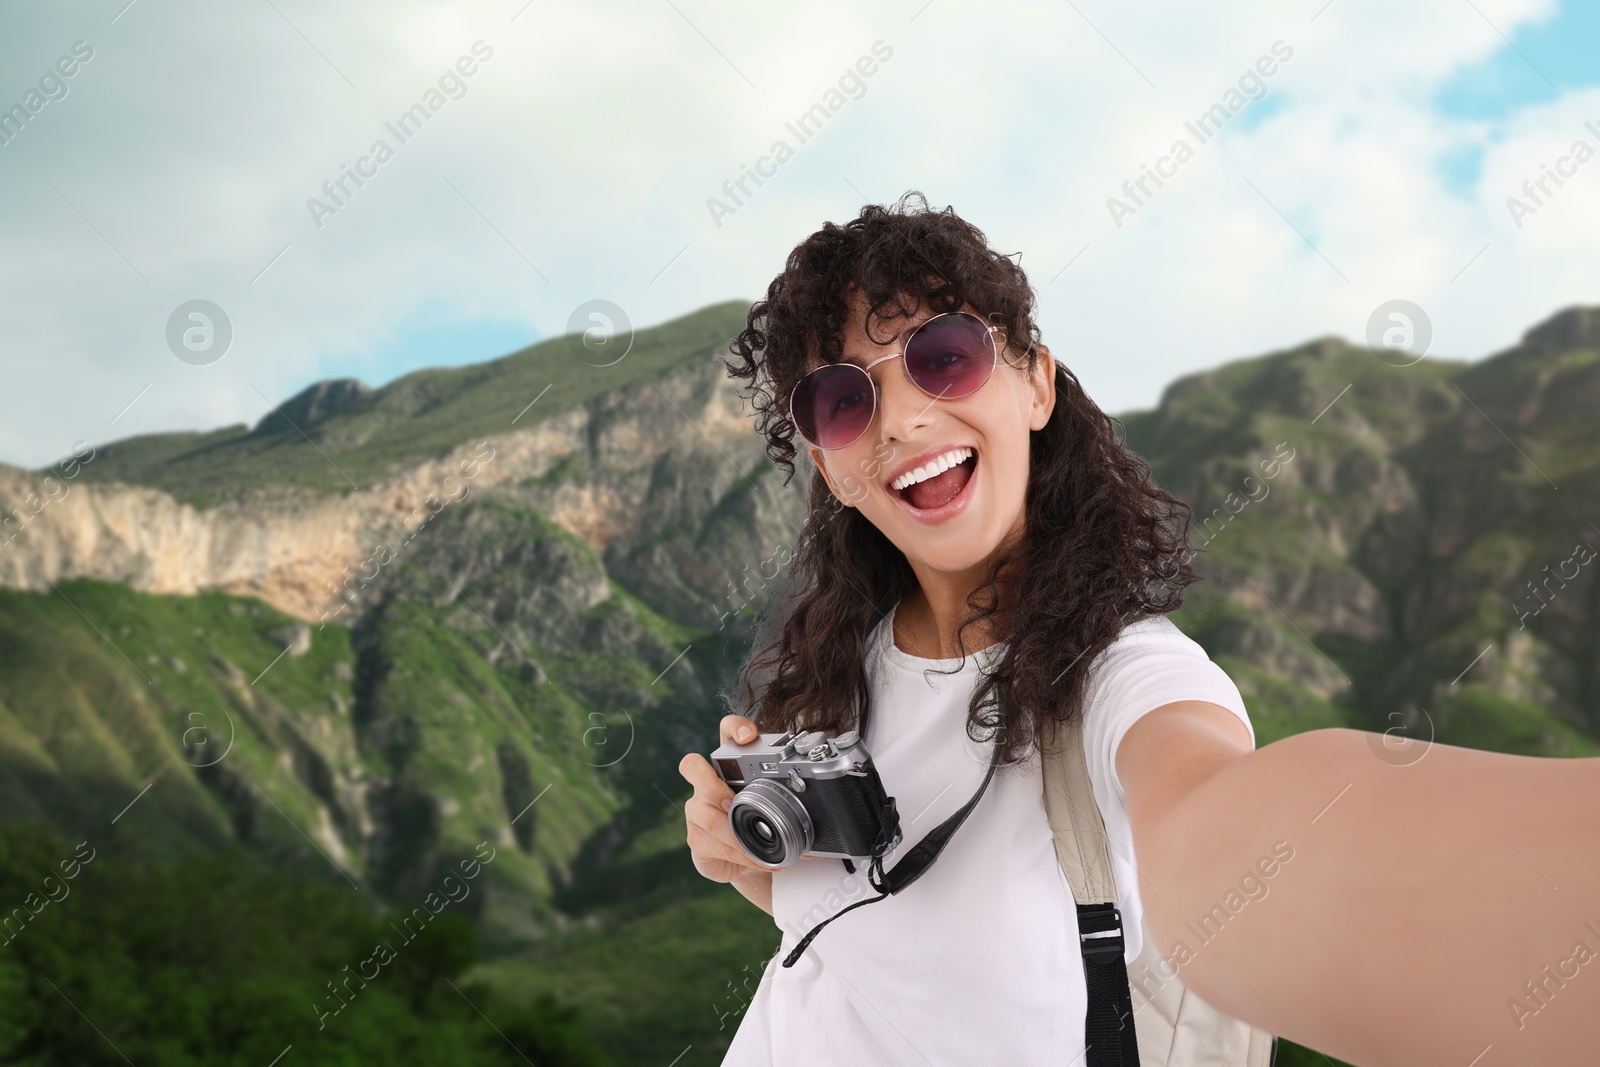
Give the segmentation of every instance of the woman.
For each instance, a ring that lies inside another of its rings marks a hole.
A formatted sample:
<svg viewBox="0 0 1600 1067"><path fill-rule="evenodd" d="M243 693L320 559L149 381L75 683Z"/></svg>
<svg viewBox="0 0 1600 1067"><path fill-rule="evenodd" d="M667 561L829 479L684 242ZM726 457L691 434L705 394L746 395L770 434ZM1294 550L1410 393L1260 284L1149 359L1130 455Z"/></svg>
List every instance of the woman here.
<svg viewBox="0 0 1600 1067"><path fill-rule="evenodd" d="M1056 722L1080 715L1088 772L1110 837L1129 962L1138 954L1141 916L1190 989L1230 1015L1362 1065L1585 1063L1600 1001L1600 962L1584 966L1600 946L1600 761L1533 760L1434 745L1423 759L1381 760L1358 730L1316 730L1257 749L1239 690L1168 618L1189 583L1188 508L1152 484L1147 465L1122 447L1113 424L1039 341L1027 277L961 218L902 204L895 211L869 205L848 226L827 225L798 246L732 346L772 458L792 474L798 433L818 471L788 577L744 674L743 715L722 719L723 744L796 727L839 733L864 724L863 742L897 804L905 837L884 868L975 795L993 758L991 783L932 868L912 886L831 922L790 968L780 962L816 926L876 893L838 860L807 857L778 871L754 863L733 838L725 811L733 793L700 754L686 755L688 841L697 869L772 914L784 937L735 1035L726 1064L901 1063L1067 1064L1084 1053L1085 988L1073 901L1058 866L1041 797L1037 743ZM1269 891L1202 948L1178 954L1186 929L1266 857L1284 852Z"/></svg>

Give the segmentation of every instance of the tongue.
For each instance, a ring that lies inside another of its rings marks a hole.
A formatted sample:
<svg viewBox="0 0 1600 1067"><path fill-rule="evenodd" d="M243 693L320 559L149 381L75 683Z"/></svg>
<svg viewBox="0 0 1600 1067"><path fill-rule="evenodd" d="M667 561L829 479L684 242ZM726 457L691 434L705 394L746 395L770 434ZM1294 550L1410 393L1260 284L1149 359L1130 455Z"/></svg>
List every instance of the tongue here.
<svg viewBox="0 0 1600 1067"><path fill-rule="evenodd" d="M903 496L907 501L920 510L936 509L948 505L962 490L970 478L975 466L975 458L969 458L931 478L914 485L904 491Z"/></svg>

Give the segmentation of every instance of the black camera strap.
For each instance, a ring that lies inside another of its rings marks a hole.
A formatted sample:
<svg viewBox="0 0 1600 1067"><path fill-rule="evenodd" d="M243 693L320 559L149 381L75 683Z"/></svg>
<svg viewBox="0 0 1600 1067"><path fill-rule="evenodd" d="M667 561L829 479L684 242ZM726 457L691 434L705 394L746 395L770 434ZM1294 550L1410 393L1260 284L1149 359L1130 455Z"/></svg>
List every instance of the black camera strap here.
<svg viewBox="0 0 1600 1067"><path fill-rule="evenodd" d="M996 740L989 767L979 788L963 806L927 834L886 873L882 866L882 847L872 856L867 878L879 895L856 902L824 920L809 931L783 961L782 967L792 967L819 932L829 923L850 911L867 904L875 903L903 890L929 869L959 827L973 810L990 783L999 760L1001 745ZM894 825L886 827L886 836L892 837ZM844 860L847 870L855 870L848 860Z"/></svg>

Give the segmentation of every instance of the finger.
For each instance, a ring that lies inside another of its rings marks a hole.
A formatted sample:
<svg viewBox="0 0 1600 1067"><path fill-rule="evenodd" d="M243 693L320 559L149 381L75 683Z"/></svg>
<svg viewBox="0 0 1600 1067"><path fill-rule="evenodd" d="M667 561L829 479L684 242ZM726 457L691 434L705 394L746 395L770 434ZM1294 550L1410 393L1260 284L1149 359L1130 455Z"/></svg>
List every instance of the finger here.
<svg viewBox="0 0 1600 1067"><path fill-rule="evenodd" d="M691 827L691 849L697 837L716 857L743 866L770 872L781 868L760 863L751 857L738 842L726 813L716 804L696 797L684 808Z"/></svg>
<svg viewBox="0 0 1600 1067"><path fill-rule="evenodd" d="M742 869L771 870L757 864L738 844L731 834L727 837L693 824L688 838L691 853L701 860L721 861Z"/></svg>
<svg viewBox="0 0 1600 1067"><path fill-rule="evenodd" d="M696 797L708 797L715 801L731 798L733 791L702 756L692 752L681 761L679 769L684 778L694 787Z"/></svg>
<svg viewBox="0 0 1600 1067"><path fill-rule="evenodd" d="M733 834L729 817L719 800L696 796L685 805L686 820L703 831L730 845L737 847L736 839Z"/></svg>
<svg viewBox="0 0 1600 1067"><path fill-rule="evenodd" d="M713 833L710 838L721 847L721 857L750 870L768 873L772 873L781 870L781 867L764 863L756 859L741 846L736 838L730 832L725 840L721 834Z"/></svg>
<svg viewBox="0 0 1600 1067"><path fill-rule="evenodd" d="M758 731L754 722L747 717L736 715L727 715L722 718L719 725L720 738L722 743L735 742L741 744L745 744L755 741L758 736Z"/></svg>
<svg viewBox="0 0 1600 1067"><path fill-rule="evenodd" d="M689 753L680 761L679 770L681 775L698 791L714 782L722 782L721 778L703 755L696 753Z"/></svg>

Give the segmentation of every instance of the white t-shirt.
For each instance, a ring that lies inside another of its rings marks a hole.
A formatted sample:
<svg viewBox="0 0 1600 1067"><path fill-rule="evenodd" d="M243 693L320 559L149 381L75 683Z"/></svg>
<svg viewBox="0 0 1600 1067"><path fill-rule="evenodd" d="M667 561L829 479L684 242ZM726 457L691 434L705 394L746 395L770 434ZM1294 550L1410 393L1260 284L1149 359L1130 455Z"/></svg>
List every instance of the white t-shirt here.
<svg viewBox="0 0 1600 1067"><path fill-rule="evenodd" d="M773 919L784 935L739 1023L723 1067L1006 1064L1010 1067L1063 1067L1084 1051L1086 995L1074 900L1058 861L1043 801L1038 753L1022 764L997 769L987 791L929 870L903 892L854 910L826 926L791 969L780 962L812 926L856 901L875 895L861 866L851 875L837 859L805 858L773 874ZM987 769L992 750L967 738L964 722L980 663L990 667L1005 645L979 650L955 675L923 674L925 667L952 668L962 661L915 658L893 645L892 612L869 634L866 664L872 699L865 744L900 814L903 840L884 860L885 870L973 795ZM1250 727L1242 699L1230 677L1164 615L1129 624L1092 666L1085 704L1084 737L1087 767L1108 833L1129 962L1141 949L1139 888L1124 792L1115 774L1113 754L1129 727L1146 712L1179 700L1207 700L1229 709Z"/></svg>

